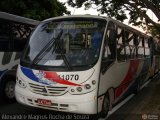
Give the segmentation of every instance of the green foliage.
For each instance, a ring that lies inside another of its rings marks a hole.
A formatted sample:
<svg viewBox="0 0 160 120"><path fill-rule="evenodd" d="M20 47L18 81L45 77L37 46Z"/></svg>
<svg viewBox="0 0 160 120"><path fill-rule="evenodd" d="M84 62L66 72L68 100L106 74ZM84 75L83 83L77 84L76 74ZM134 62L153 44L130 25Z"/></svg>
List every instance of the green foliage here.
<svg viewBox="0 0 160 120"><path fill-rule="evenodd" d="M138 26L142 26L143 28L147 28L145 27L143 26L147 26L147 27L148 32L153 33L152 30L154 26L154 32L154 33L158 33L158 32L160 28L160 24L152 20L151 16L149 16L146 13L147 10L151 10L155 15L158 19L160 22L160 0L68 0L68 4L73 7L82 7L83 5L88 9L92 7L92 5L97 6L98 9L96 10L98 11L102 14L106 13L108 17L113 17L122 22L126 19L128 18L129 19L129 23ZM152 29L149 29L148 27L151 23L153 25ZM155 32L156 29L157 32Z"/></svg>
<svg viewBox="0 0 160 120"><path fill-rule="evenodd" d="M150 33L154 36L155 36L160 39L160 25L159 28L156 28L152 25L148 25L148 27L149 33Z"/></svg>
<svg viewBox="0 0 160 120"><path fill-rule="evenodd" d="M0 3L0 11L7 12L13 14L30 18L37 20L43 20L51 17L60 16L66 14L70 14L70 12L69 12L64 4L65 3L60 3L59 1L55 0L1 0Z"/></svg>

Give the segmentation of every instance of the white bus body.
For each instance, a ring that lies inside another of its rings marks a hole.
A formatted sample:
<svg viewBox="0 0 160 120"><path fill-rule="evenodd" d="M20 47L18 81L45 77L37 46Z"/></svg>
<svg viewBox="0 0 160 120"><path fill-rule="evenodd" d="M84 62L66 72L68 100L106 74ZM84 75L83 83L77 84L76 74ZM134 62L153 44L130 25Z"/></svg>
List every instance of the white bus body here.
<svg viewBox="0 0 160 120"><path fill-rule="evenodd" d="M150 37L147 36L121 23L109 18L97 16L67 16L63 17L60 17L44 20L33 34L28 45L29 46L26 50L17 71L16 98L18 102L27 105L47 109L74 113L91 114L101 113L103 116L107 114L109 110L121 100L130 94L138 91L139 87L145 83L151 75L150 76L151 65L153 64L151 60L153 55L151 54L152 44L149 45ZM103 34L101 38L100 48L99 52L90 57L86 54L81 54L83 50L82 47L84 47L84 52L92 54L86 50L92 49L93 45L94 47L92 32L95 32L100 25ZM58 41L64 41L66 38L69 42L57 44ZM43 42L48 40L49 35L53 35L52 36L48 43ZM82 65L82 61L86 58L88 61ZM85 44L81 44L82 40L86 40ZM127 41L123 45L123 39ZM71 56L73 62L69 62ZM37 48L36 43L41 45ZM46 36L39 37L38 34ZM72 36L65 36L65 34L69 34ZM91 62L87 59L92 58ZM125 30L125 38L124 35L123 30ZM81 37L77 36L81 33ZM80 54L79 58L76 57ZM41 49L40 46L44 46ZM70 52L73 52L72 56ZM68 47L63 47L68 45Z"/></svg>

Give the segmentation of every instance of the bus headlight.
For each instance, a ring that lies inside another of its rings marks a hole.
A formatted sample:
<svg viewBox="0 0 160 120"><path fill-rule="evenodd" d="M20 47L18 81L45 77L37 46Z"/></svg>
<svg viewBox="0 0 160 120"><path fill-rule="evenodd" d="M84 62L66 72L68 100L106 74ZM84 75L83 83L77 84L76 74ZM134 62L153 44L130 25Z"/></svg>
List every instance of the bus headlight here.
<svg viewBox="0 0 160 120"><path fill-rule="evenodd" d="M71 89L71 92L75 92L75 90L73 89Z"/></svg>
<svg viewBox="0 0 160 120"><path fill-rule="evenodd" d="M82 91L82 87L77 87L77 91L80 92Z"/></svg>
<svg viewBox="0 0 160 120"><path fill-rule="evenodd" d="M69 91L71 95L72 94L76 94L74 95L78 94L76 95L81 94L85 94L90 92L96 89L97 85L96 84L96 80L91 80L93 81L88 81L82 84L80 85L82 86L73 86L75 87L72 86Z"/></svg>
<svg viewBox="0 0 160 120"><path fill-rule="evenodd" d="M96 80L93 80L92 83L92 85L95 85L96 84Z"/></svg>
<svg viewBox="0 0 160 120"><path fill-rule="evenodd" d="M89 84L85 84L84 88L85 86L85 89L90 89L91 87L91 85Z"/></svg>
<svg viewBox="0 0 160 120"><path fill-rule="evenodd" d="M20 86L22 88L26 88L26 84L25 81L17 78L16 81L18 86Z"/></svg>

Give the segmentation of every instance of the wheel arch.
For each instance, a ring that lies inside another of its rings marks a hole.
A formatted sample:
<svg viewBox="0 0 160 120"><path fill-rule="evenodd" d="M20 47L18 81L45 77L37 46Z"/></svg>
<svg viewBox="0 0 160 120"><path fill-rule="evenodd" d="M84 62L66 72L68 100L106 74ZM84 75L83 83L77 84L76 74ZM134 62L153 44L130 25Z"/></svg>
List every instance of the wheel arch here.
<svg viewBox="0 0 160 120"><path fill-rule="evenodd" d="M13 69L11 70L6 70L2 75L0 78L2 79L7 76L11 76L16 77L16 74L17 70Z"/></svg>

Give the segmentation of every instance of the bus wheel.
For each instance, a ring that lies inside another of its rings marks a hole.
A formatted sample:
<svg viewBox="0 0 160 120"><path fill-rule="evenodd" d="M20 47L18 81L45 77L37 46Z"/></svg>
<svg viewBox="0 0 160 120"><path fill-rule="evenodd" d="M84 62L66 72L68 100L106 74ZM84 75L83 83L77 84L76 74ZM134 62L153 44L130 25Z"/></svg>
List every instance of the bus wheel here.
<svg viewBox="0 0 160 120"><path fill-rule="evenodd" d="M8 103L12 103L16 101L15 98L15 86L16 82L14 78L16 77L12 77L6 76L8 77L4 77L2 81L3 81L1 85L0 84L1 89L0 93L2 93L0 95L2 99L1 100Z"/></svg>
<svg viewBox="0 0 160 120"><path fill-rule="evenodd" d="M4 88L4 92L5 98L12 101L13 99L14 101L15 96L15 92L14 94L15 90L15 81L9 80L11 81L7 81Z"/></svg>
<svg viewBox="0 0 160 120"><path fill-rule="evenodd" d="M104 97L103 103L102 106L102 110L100 114L101 117L104 118L108 115L109 110L109 106L110 104L108 95L107 93Z"/></svg>

